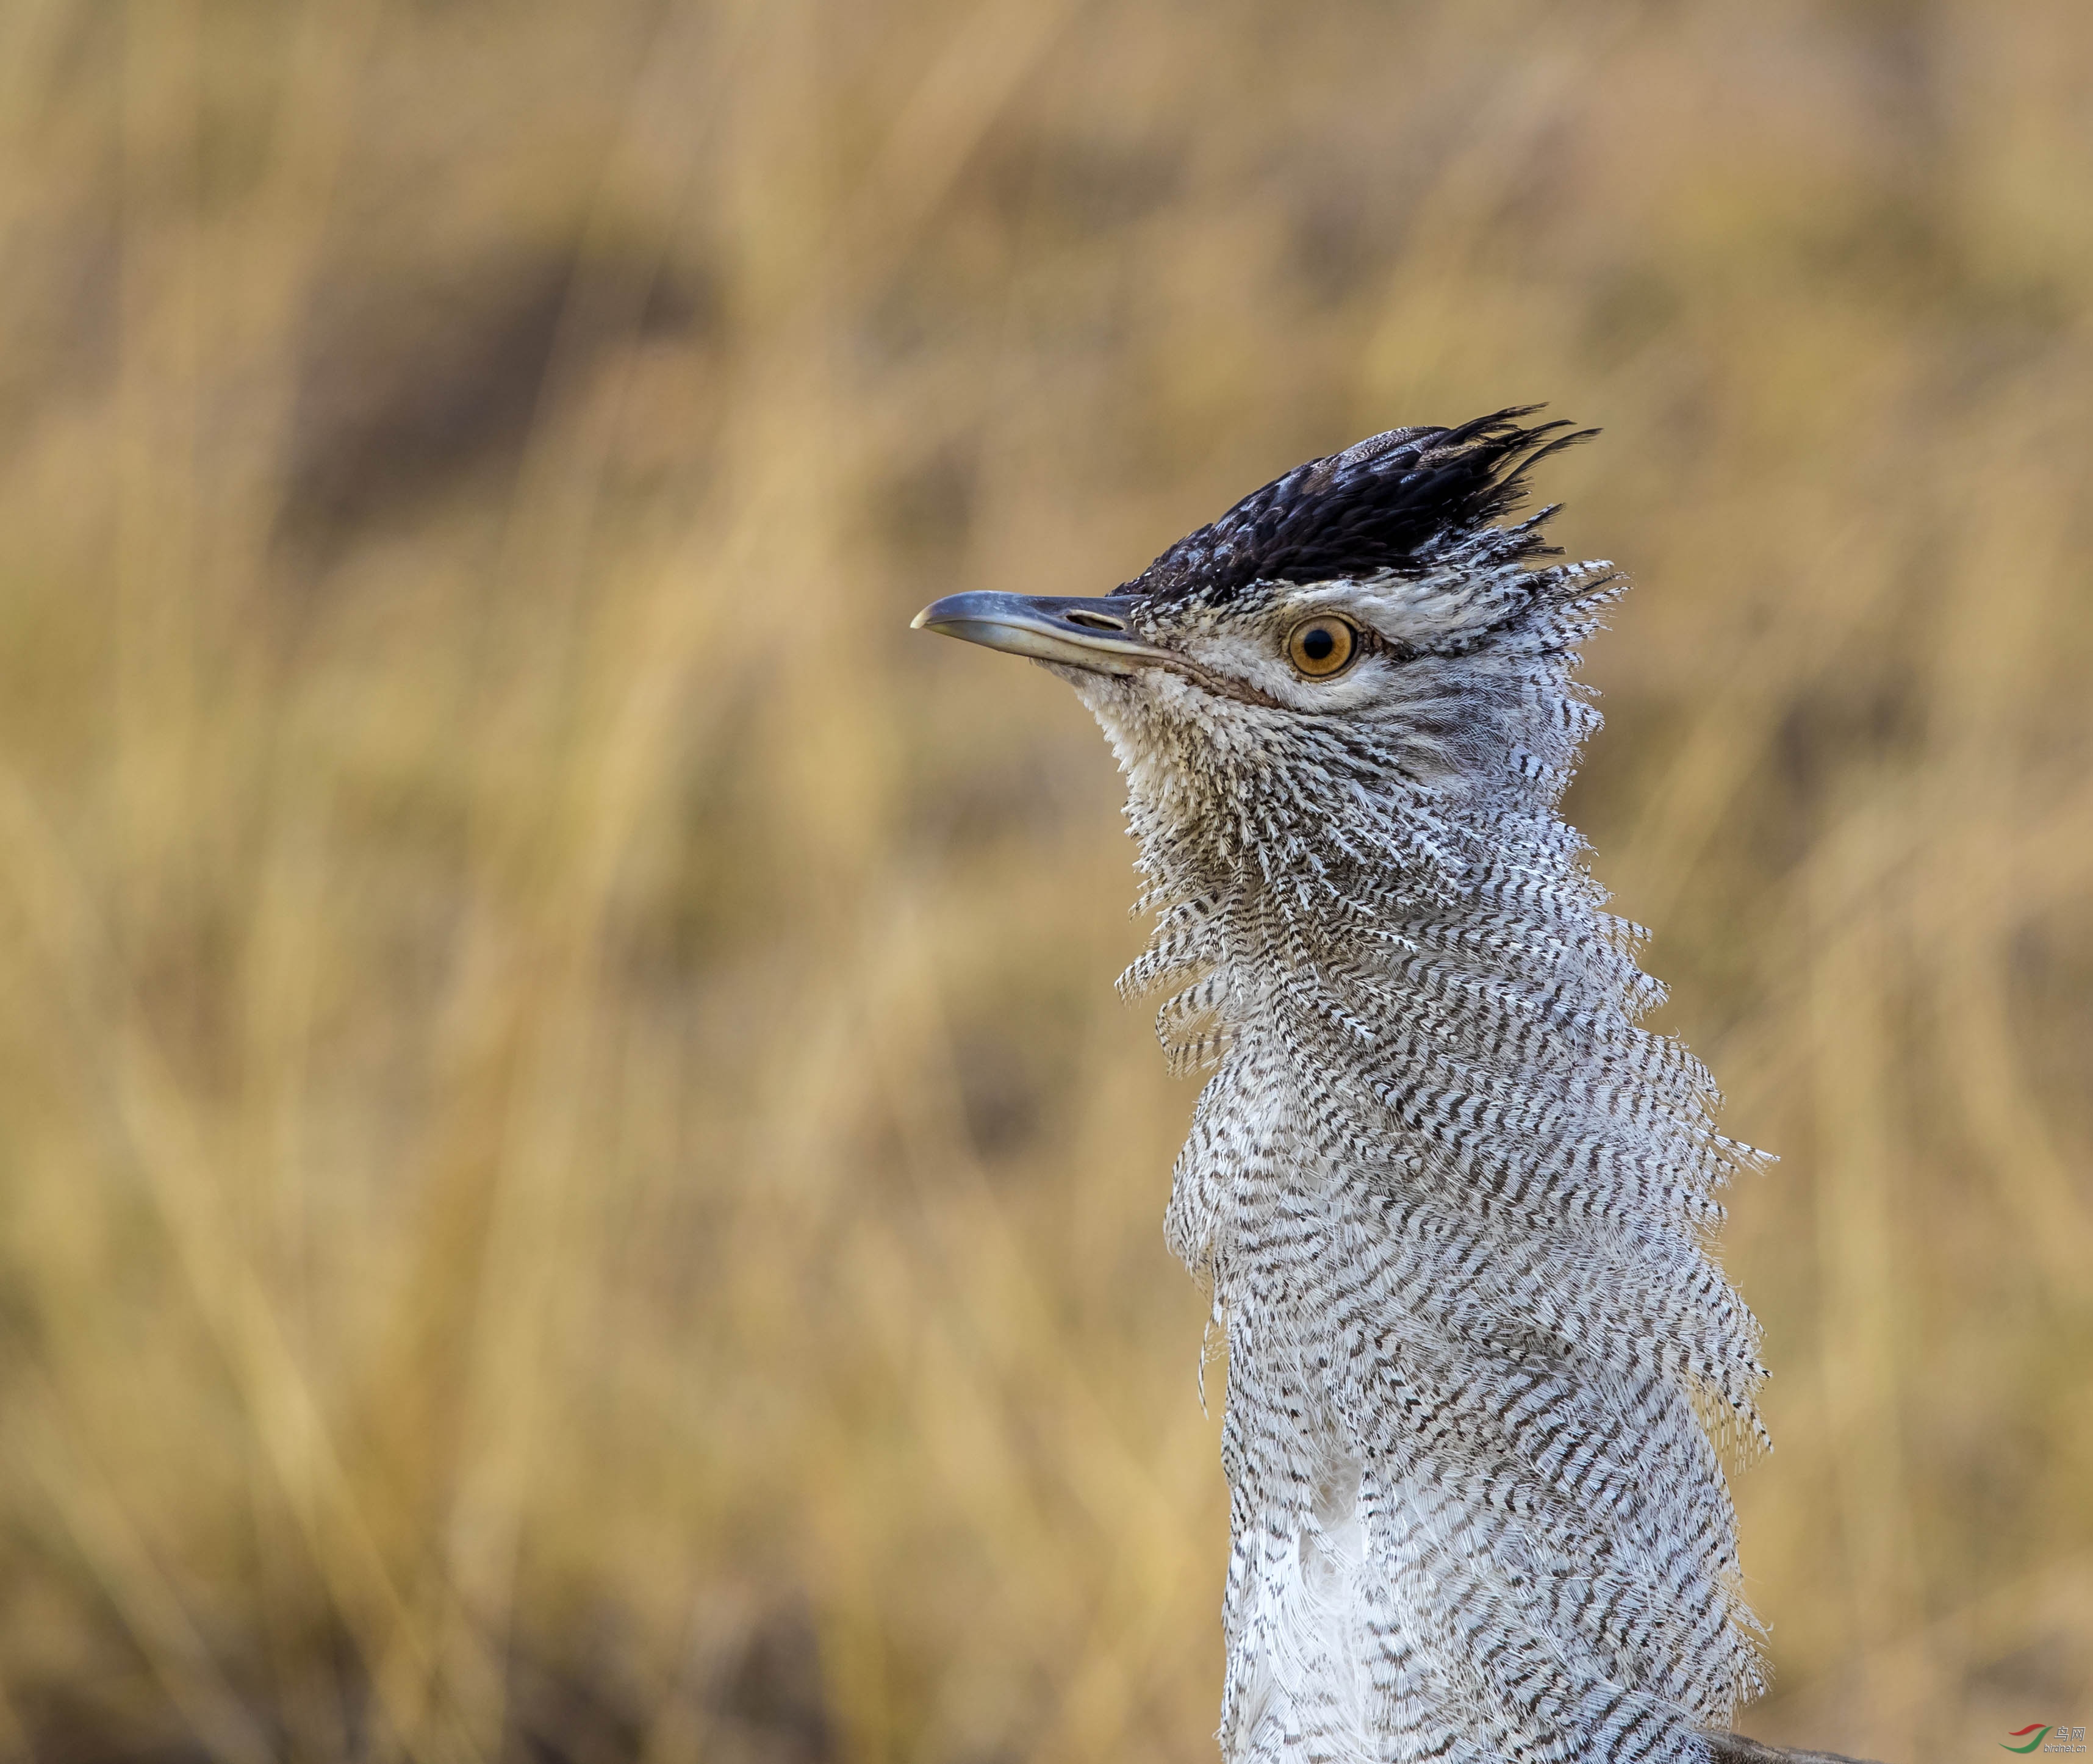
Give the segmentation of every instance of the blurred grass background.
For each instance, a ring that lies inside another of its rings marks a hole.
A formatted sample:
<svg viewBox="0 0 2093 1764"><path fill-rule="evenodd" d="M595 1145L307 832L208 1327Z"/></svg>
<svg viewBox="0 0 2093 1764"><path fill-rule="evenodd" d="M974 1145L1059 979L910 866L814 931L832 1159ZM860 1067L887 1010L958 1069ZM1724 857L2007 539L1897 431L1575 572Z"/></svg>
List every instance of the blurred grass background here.
<svg viewBox="0 0 2093 1764"><path fill-rule="evenodd" d="M1731 1100L1725 1125L1784 1160L1736 1197L1727 1262L1768 1325L1773 1456L1741 1478L1746 1562L1777 1673L1753 1731L1903 1762L1986 1757L2012 1727L2093 1719L2093 14L2065 0L1770 0L1761 6L1008 0L5 0L0 31L0 1753L64 1760L1081 1760L1211 1757L1225 1515L1214 1432L1194 1391L1204 1307L1160 1242L1168 1166L1192 1102L1109 982L1140 942L1110 760L1088 718L1044 674L905 631L917 605L962 586L1097 593L1269 475L1373 431L1540 398L1606 436L1546 469L1571 553L1618 558L1641 583L1590 660L1609 717L1571 808Z"/></svg>

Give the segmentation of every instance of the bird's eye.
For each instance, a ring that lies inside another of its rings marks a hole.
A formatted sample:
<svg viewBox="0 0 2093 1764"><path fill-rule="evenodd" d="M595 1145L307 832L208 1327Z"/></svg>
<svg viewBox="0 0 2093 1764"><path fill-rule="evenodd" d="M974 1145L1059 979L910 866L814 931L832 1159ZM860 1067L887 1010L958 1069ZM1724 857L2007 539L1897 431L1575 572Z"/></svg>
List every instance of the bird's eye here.
<svg viewBox="0 0 2093 1764"><path fill-rule="evenodd" d="M1299 673L1312 678L1328 678L1342 671L1353 659L1358 646L1358 631L1350 622L1331 615L1309 618L1294 628L1287 639L1287 657Z"/></svg>

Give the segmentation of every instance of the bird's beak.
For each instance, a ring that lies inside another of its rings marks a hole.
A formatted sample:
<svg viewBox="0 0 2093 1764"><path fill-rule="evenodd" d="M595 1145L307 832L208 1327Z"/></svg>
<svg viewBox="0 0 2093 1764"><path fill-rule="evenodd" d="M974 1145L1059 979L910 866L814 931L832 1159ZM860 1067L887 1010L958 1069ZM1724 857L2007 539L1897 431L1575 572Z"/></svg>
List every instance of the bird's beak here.
<svg viewBox="0 0 2093 1764"><path fill-rule="evenodd" d="M1133 674L1167 659L1166 652L1143 642L1133 635L1127 600L1122 598L1029 597L1009 593L977 592L947 596L925 608L912 622L912 628L929 630L987 647L1064 665L1116 674Z"/></svg>

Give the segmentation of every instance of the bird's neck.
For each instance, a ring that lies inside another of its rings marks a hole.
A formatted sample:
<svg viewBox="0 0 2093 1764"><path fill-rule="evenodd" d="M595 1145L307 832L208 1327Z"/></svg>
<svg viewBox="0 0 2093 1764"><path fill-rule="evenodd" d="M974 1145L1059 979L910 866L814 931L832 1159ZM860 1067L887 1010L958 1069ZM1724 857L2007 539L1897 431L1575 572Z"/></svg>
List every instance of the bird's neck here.
<svg viewBox="0 0 2093 1764"><path fill-rule="evenodd" d="M1662 990L1635 965L1632 929L1606 915L1545 776L1460 795L1399 785L1358 793L1363 767L1318 795L1246 787L1227 805L1134 793L1130 812L1159 915L1154 942L1125 984L1166 994L1158 1028L1180 1064L1212 1068L1172 1185L1172 1245L1211 1285L1230 1354L1224 1450L1233 1514L1224 1744L1230 1757L1699 1758L1698 1724L1725 1723L1760 1682L1749 1613L1737 1592L1733 1511L1705 1417L1745 1441L1756 1437L1757 1325L1703 1250L1725 1176L1752 1155L1714 1133L1709 1076L1682 1047L1637 1025Z"/></svg>

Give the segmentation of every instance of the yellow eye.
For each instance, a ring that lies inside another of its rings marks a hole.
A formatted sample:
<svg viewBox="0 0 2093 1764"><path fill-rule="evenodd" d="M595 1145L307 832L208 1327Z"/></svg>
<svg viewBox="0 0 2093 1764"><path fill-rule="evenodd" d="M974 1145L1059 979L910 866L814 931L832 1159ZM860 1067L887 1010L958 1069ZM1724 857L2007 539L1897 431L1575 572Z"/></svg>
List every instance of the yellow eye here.
<svg viewBox="0 0 2093 1764"><path fill-rule="evenodd" d="M1358 633L1352 625L1341 618L1328 615L1312 618L1296 626L1289 636L1286 647L1289 658L1298 672L1311 678L1328 678L1342 671L1354 658L1358 645Z"/></svg>

